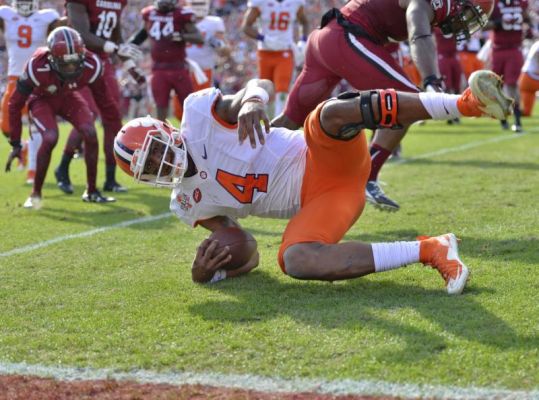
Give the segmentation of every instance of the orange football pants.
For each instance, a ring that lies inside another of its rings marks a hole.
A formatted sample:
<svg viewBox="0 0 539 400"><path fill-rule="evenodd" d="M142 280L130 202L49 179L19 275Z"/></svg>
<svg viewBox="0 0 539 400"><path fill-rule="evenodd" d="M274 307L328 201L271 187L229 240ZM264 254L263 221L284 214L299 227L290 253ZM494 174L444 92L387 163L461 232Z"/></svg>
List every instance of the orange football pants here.
<svg viewBox="0 0 539 400"><path fill-rule="evenodd" d="M519 77L518 84L519 87L521 104L520 105L523 116L531 116L536 96L536 92L539 91L539 80L532 78L528 73L522 72Z"/></svg>
<svg viewBox="0 0 539 400"><path fill-rule="evenodd" d="M193 86L193 93L197 91L209 88L213 85L213 78L212 69L205 69L203 70L208 80L203 84L198 84L193 74L191 74L191 78ZM173 96L173 111L176 118L180 121L183 115L183 105L181 104L176 96Z"/></svg>
<svg viewBox="0 0 539 400"><path fill-rule="evenodd" d="M461 65L462 70L467 80L471 74L476 71L484 68L484 63L477 58L477 53L469 52L458 52L458 58Z"/></svg>
<svg viewBox="0 0 539 400"><path fill-rule="evenodd" d="M301 193L301 207L297 214L289 221L284 233L278 255L278 260L282 270L286 273L283 256L286 249L292 245L299 243L312 242L331 244L338 243L362 213L365 203L365 188L370 172L371 161L364 131L350 141L336 140L325 134L320 124L320 114L323 103L309 114L304 124L304 130L307 146L305 173L302 184Z"/></svg>
<svg viewBox="0 0 539 400"><path fill-rule="evenodd" d="M283 92L288 93L294 69L294 58L291 50L283 51L274 51L258 50L257 54L258 62L259 78L271 80L274 84L275 88L275 92Z"/></svg>
<svg viewBox="0 0 539 400"><path fill-rule="evenodd" d="M1 128L4 134L8 134L10 132L9 117L9 100L14 92L15 91L18 78L17 76L8 76L8 80L5 91L2 98L1 103ZM22 112L25 114L27 113L27 107L26 104Z"/></svg>

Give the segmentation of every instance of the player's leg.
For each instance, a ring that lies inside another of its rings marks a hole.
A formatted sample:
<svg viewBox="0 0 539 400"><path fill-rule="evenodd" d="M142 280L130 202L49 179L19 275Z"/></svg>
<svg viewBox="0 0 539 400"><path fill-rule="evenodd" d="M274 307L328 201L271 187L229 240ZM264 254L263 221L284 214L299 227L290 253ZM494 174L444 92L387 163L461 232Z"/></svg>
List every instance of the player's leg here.
<svg viewBox="0 0 539 400"><path fill-rule="evenodd" d="M9 76L4 93L2 97L1 104L1 126L2 132L5 137L9 138L10 131L9 120L9 100L16 88L17 77L13 76Z"/></svg>
<svg viewBox="0 0 539 400"><path fill-rule="evenodd" d="M33 185L35 177L37 161L37 154L39 150L42 140L41 135L34 122L31 121L31 116L29 112L30 123L29 127L30 133L30 137L28 141L28 166L26 179L26 183Z"/></svg>
<svg viewBox="0 0 539 400"><path fill-rule="evenodd" d="M507 60L505 66L505 71L503 75L505 85L504 90L507 96L512 98L515 100L513 109L514 119L514 123L511 128L516 133L522 132L521 115L519 95L518 84L518 80L524 61L522 53L520 49L512 49L506 52L506 56Z"/></svg>
<svg viewBox="0 0 539 400"><path fill-rule="evenodd" d="M73 189L69 174L69 170L71 162L76 152L83 153L83 135L74 126L71 130L65 145L60 163L54 171L58 188L66 194L73 194ZM99 114L98 109L90 89L86 86L78 91L84 100L91 112L94 122Z"/></svg>
<svg viewBox="0 0 539 400"><path fill-rule="evenodd" d="M335 53L335 48L339 46L336 40L342 40L342 31L336 31L326 27L320 30L316 30L311 33L307 45L305 55L305 61L301 72L295 81L293 86L288 96L283 113L279 115L272 120L272 126L283 127L290 129L296 129L302 126L305 119L310 112L315 109L318 104L329 97L335 87L342 78L336 73L327 68L321 55L328 53L326 57L340 57L342 64L346 64L342 55Z"/></svg>
<svg viewBox="0 0 539 400"><path fill-rule="evenodd" d="M284 51L278 56L279 60L275 67L273 75L273 80L275 87L275 106L274 115L279 115L283 110L286 100L294 70L294 59L291 51Z"/></svg>
<svg viewBox="0 0 539 400"><path fill-rule="evenodd" d="M173 89L173 85L169 80L167 75L167 71L157 70L153 71L150 84L152 95L156 108L156 112L158 119L165 121L168 116L168 108L170 97L171 90Z"/></svg>
<svg viewBox="0 0 539 400"><path fill-rule="evenodd" d="M535 102L536 92L539 91L539 80L533 79L531 76L524 72L522 72L519 78L518 84L519 88L521 104L522 116L531 116L533 108Z"/></svg>
<svg viewBox="0 0 539 400"><path fill-rule="evenodd" d="M108 129L108 127L104 125L104 133L103 148L105 156L105 162L106 166L105 175L106 176L103 188L104 192L114 192L118 193L123 192L127 192L127 188L120 185L115 179L116 165L114 154L114 141L120 127L119 125L117 129ZM104 66L104 77L108 94L115 103L117 108L120 109L121 92L116 75L116 69L110 60L108 59L103 62Z"/></svg>
<svg viewBox="0 0 539 400"><path fill-rule="evenodd" d="M188 69L181 69L183 70L175 71L171 72L169 78L175 94L174 98L175 97L179 104L183 105L184 100L192 93L194 92L193 82Z"/></svg>
<svg viewBox="0 0 539 400"><path fill-rule="evenodd" d="M35 100L30 103L29 108L34 122L38 131L42 138L42 142L37 153L36 172L34 180L32 192L30 196L24 204L24 208L34 208L36 209L41 207L42 189L43 185L50 162L52 152L58 140L58 126L56 120L56 109L59 105L57 102L41 98Z"/></svg>
<svg viewBox="0 0 539 400"><path fill-rule="evenodd" d="M449 294L457 294L463 290L468 276L468 270L458 257L457 241L454 235L450 234L422 241L383 243L370 244L360 242L338 243L362 212L365 202L365 194L363 188L367 180L370 161L365 135L356 130L355 135L342 140L329 135L320 127L320 107L308 117L305 126L305 134L308 139L309 144L306 170L302 187L302 208L290 221L285 231L279 253L279 262L284 272L298 279L335 280L355 278L374 272L380 272L401 267L411 263L420 262L434 266L444 276ZM332 218L328 219L325 211L329 204L332 209ZM412 103L418 99L410 97ZM418 96L413 94L404 94L408 96Z"/></svg>
<svg viewBox="0 0 539 400"><path fill-rule="evenodd" d="M97 135L92 114L84 98L79 93L75 92L68 95L58 113L75 127L82 136L84 145L84 156L86 167L87 185L86 190L82 197L84 201L100 203L114 201L113 198L103 197L96 187L98 152L99 149Z"/></svg>

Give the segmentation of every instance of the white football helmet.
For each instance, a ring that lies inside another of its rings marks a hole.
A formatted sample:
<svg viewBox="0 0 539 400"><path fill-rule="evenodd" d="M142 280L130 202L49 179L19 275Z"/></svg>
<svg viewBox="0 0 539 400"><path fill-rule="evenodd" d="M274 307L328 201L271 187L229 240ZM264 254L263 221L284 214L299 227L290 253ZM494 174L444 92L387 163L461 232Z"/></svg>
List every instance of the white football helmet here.
<svg viewBox="0 0 539 400"><path fill-rule="evenodd" d="M167 122L163 122L149 116L134 119L123 126L116 136L114 144L114 153L118 166L125 172L134 177L136 181L154 186L173 188L181 182L187 168L187 152L180 131Z"/></svg>
<svg viewBox="0 0 539 400"><path fill-rule="evenodd" d="M194 13L196 17L200 18L204 18L205 17L209 14L210 6L210 0L187 0L185 1L186 7L187 7L191 9Z"/></svg>
<svg viewBox="0 0 539 400"><path fill-rule="evenodd" d="M12 2L12 6L17 12L19 14L22 16L28 16L39 10L39 0L13 0Z"/></svg>

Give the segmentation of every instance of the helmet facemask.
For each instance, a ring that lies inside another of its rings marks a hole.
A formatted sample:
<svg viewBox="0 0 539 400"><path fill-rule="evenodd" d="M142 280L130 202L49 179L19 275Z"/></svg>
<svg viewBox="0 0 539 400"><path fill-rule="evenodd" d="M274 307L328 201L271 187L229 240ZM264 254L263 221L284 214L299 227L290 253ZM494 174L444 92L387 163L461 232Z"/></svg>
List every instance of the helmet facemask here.
<svg viewBox="0 0 539 400"><path fill-rule="evenodd" d="M462 7L460 12L455 15L449 17L440 24L440 28L444 36L452 36L459 42L469 39L471 35L485 26L488 21L488 16L479 5L475 5L467 0L461 0Z"/></svg>
<svg viewBox="0 0 539 400"><path fill-rule="evenodd" d="M171 135L158 128L147 132L142 148L135 150L131 162L130 168L136 181L154 186L171 188L177 186L182 180L187 168L187 154L184 143L178 130L175 130Z"/></svg>
<svg viewBox="0 0 539 400"><path fill-rule="evenodd" d="M82 74L84 67L84 54L65 54L61 56L53 56L52 53L49 57L49 61L53 70L59 75L62 80L68 81L72 81L77 79Z"/></svg>
<svg viewBox="0 0 539 400"><path fill-rule="evenodd" d="M15 9L16 9L18 14L25 17L29 16L35 12L39 10L39 4L38 0L14 0L12 4Z"/></svg>

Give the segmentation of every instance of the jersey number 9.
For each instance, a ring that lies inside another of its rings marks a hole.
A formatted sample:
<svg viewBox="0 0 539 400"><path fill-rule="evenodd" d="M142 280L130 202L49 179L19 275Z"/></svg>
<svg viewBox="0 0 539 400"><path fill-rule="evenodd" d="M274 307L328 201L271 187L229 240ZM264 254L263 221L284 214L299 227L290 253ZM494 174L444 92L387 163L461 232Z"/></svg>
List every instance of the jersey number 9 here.
<svg viewBox="0 0 539 400"><path fill-rule="evenodd" d="M31 46L32 42L32 27L27 25L21 25L18 29L18 35L19 39L18 39L17 43L20 48L28 48Z"/></svg>

